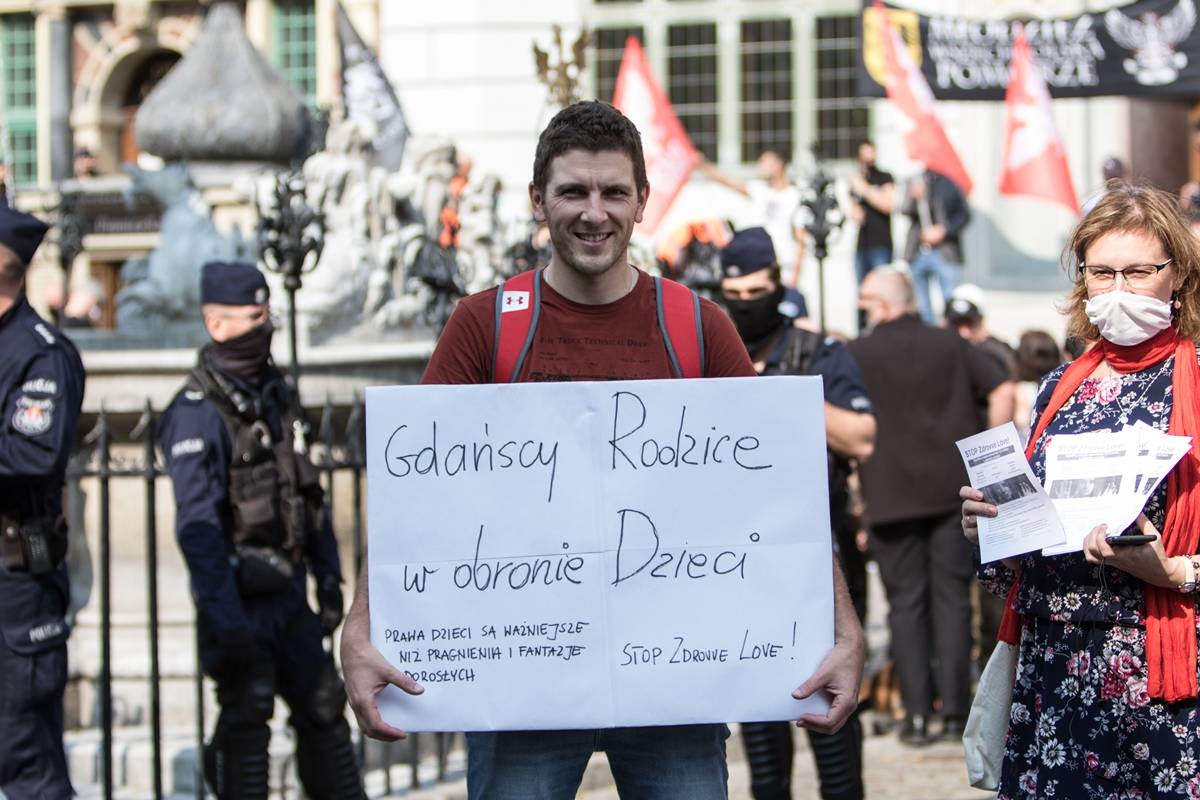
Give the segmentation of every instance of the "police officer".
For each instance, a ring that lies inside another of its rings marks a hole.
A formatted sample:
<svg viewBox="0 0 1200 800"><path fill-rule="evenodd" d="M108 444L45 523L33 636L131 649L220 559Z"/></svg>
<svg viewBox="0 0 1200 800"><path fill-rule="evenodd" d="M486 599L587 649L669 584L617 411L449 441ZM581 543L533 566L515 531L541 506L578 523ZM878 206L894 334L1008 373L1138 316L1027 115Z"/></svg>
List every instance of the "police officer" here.
<svg viewBox="0 0 1200 800"><path fill-rule="evenodd" d="M857 527L849 511L848 479L852 460L869 458L874 444L875 422L856 362L839 341L795 326L769 234L761 227L739 230L721 251L723 301L760 375L820 375L823 381L829 470L831 523L836 546L860 620L865 616L865 565L853 541ZM784 800L789 797L793 747L789 723L743 723L742 734L751 773L752 793L756 800ZM836 735L807 731L818 769L822 800L860 800L864 796L861 775L861 727L856 715Z"/></svg>
<svg viewBox="0 0 1200 800"><path fill-rule="evenodd" d="M176 534L190 571L202 667L216 682L220 715L204 756L205 775L221 800L267 797L269 726L277 693L287 702L297 742L297 769L308 798L363 798L363 790L345 716L345 692L323 640L342 619L341 574L337 550L318 477L306 450L307 426L295 392L269 358L273 328L265 279L253 264L212 262L203 265L201 277L202 316L211 342L200 350L197 364L164 415L159 443L173 483L177 505ZM307 603L307 566L316 578L319 611L315 614Z"/></svg>
<svg viewBox="0 0 1200 800"><path fill-rule="evenodd" d="M74 443L84 386L84 370L75 346L31 308L25 294L25 271L48 228L38 219L0 206L0 415L0 708L0 798L56 800L73 796L63 749L63 692L66 684L68 623L64 620L69 596L66 566L67 532L62 515L62 493L68 457Z"/></svg>

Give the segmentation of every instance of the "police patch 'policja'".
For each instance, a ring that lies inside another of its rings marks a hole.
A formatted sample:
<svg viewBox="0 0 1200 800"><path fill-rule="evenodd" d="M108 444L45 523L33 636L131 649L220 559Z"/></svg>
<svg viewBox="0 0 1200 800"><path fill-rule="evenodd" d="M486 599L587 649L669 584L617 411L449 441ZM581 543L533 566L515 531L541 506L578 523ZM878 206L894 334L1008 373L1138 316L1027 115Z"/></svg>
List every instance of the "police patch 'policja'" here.
<svg viewBox="0 0 1200 800"><path fill-rule="evenodd" d="M196 437L181 440L174 443L171 448L171 457L176 458L186 455L198 454L204 452L204 439Z"/></svg>
<svg viewBox="0 0 1200 800"><path fill-rule="evenodd" d="M16 408L11 421L13 426L18 432L27 436L34 436L42 434L49 430L53 421L54 403L53 399L40 399L23 396L17 399Z"/></svg>
<svg viewBox="0 0 1200 800"><path fill-rule="evenodd" d="M51 379L43 378L35 378L25 382L22 387L22 392L26 393L45 394L57 394L58 390L57 382Z"/></svg>

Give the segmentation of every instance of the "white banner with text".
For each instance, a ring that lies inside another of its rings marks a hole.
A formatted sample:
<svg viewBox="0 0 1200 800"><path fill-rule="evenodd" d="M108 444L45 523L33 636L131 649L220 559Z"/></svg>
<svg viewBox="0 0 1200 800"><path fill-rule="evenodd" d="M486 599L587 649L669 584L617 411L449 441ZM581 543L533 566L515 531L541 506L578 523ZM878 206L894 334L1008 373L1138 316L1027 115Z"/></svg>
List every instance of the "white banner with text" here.
<svg viewBox="0 0 1200 800"><path fill-rule="evenodd" d="M378 698L385 721L409 731L554 729L793 719L829 707L824 696L797 702L790 693L812 674L834 643L833 593L822 387L819 377L778 377L507 385L382 387L367 389L369 575L371 640L387 659L426 687L418 697L389 686Z"/></svg>

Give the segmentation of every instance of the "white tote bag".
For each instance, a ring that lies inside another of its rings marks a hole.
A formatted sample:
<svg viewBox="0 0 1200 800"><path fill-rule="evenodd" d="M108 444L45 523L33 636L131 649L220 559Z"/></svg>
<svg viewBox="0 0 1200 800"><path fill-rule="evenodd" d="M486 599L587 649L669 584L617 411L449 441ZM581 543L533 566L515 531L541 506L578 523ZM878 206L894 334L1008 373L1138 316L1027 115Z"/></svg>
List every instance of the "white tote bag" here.
<svg viewBox="0 0 1200 800"><path fill-rule="evenodd" d="M993 791L998 789L1009 721L1018 648L1005 642L998 642L982 672L966 723L963 738L966 764L971 787Z"/></svg>

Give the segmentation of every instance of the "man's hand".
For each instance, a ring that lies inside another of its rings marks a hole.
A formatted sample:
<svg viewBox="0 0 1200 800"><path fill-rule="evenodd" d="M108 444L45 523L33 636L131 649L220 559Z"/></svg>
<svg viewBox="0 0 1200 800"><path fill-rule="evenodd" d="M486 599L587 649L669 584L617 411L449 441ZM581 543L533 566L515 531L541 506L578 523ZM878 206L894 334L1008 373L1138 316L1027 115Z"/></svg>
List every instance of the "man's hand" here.
<svg viewBox="0 0 1200 800"><path fill-rule="evenodd" d="M857 706L865 658L865 646L860 632L858 637L851 636L836 642L834 648L826 657L815 674L794 691L792 696L798 700L805 699L819 690L831 695L831 706L826 716L811 714L804 715L796 722L797 726L814 730L820 733L831 734L839 730L848 719Z"/></svg>
<svg viewBox="0 0 1200 800"><path fill-rule="evenodd" d="M382 721L375 698L387 685L394 685L411 695L420 695L424 690L422 686L389 663L370 642L369 629L369 617L366 595L366 570L365 563L359 589L343 629L341 643L341 657L344 679L348 700L360 728L368 737L384 741L393 741L407 737L405 732Z"/></svg>
<svg viewBox="0 0 1200 800"><path fill-rule="evenodd" d="M931 247L939 245L944 241L946 234L945 227L939 224L934 224L921 229L920 236L921 243Z"/></svg>
<svg viewBox="0 0 1200 800"><path fill-rule="evenodd" d="M834 559L833 572L835 636L834 646L813 675L793 692L793 697L802 700L821 690L831 696L831 706L826 716L807 714L801 717L796 724L829 735L840 729L856 708L865 660L865 639L841 570Z"/></svg>

